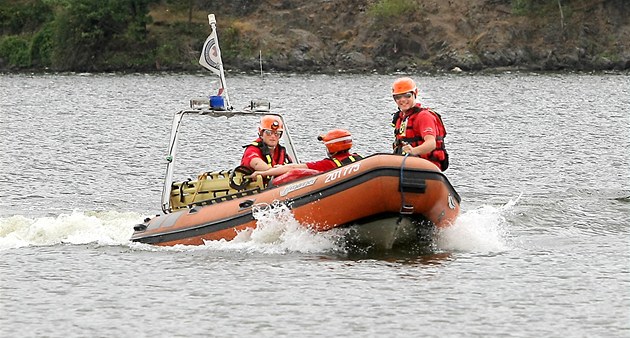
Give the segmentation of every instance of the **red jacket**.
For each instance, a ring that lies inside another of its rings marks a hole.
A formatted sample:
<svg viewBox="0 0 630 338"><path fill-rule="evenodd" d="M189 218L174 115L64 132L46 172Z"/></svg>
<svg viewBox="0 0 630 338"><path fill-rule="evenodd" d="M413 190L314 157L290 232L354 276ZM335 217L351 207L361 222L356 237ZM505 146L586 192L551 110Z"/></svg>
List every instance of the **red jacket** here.
<svg viewBox="0 0 630 338"><path fill-rule="evenodd" d="M265 145L261 138L258 138L250 144L242 147L246 149L245 150L241 162L242 166L250 167L251 169L250 163L253 158L260 158L271 167L273 167L280 164L280 165L290 163L291 161L284 147L278 144L274 150L272 155L269 149L269 147Z"/></svg>
<svg viewBox="0 0 630 338"><path fill-rule="evenodd" d="M394 116L393 124L395 127L394 133L396 139L394 145L394 152L398 154L402 153L403 142L407 143L413 147L419 146L424 143L424 137L427 135L434 135L436 142L436 147L432 152L419 156L430 161L438 166L441 170L445 170L448 166L448 155L445 147L444 138L447 134L440 115L430 109L422 107L418 102L406 115L399 111Z"/></svg>
<svg viewBox="0 0 630 338"><path fill-rule="evenodd" d="M331 170L356 161L363 158L359 155L355 154L351 154L346 151L344 152L335 154L330 158L326 158L319 161L311 162L306 163L308 168L320 171L326 171Z"/></svg>

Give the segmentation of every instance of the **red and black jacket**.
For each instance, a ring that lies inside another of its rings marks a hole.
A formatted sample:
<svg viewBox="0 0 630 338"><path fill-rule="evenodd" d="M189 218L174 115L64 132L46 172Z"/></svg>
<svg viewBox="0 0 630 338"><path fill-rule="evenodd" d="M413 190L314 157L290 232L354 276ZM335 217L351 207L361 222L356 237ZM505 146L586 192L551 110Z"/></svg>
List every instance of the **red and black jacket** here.
<svg viewBox="0 0 630 338"><path fill-rule="evenodd" d="M260 149L262 154L263 158L268 165L272 168L276 165L281 165L291 163L291 160L287 153L286 148L278 144L277 147L279 149L279 153L275 159L272 154L269 147L263 142L261 138L258 138L250 144L243 146L243 148L256 147Z"/></svg>
<svg viewBox="0 0 630 338"><path fill-rule="evenodd" d="M441 170L445 171L448 167L448 154L446 150L444 139L447 133L440 114L428 108L423 108L418 104L411 108L411 114L404 117L400 110L394 113L392 124L394 128L395 141L393 146L395 154L402 154L402 148L405 142L413 147L421 145L424 141L421 135L413 129L416 119L420 117L420 113L428 113L434 116L437 122L436 138L436 147L432 152L419 156L439 165Z"/></svg>

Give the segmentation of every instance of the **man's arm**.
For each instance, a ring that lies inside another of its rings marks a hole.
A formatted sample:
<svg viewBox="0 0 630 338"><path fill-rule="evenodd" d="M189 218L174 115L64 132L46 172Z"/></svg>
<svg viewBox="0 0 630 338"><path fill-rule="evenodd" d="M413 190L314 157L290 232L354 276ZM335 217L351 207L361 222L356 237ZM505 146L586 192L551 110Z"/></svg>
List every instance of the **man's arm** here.
<svg viewBox="0 0 630 338"><path fill-rule="evenodd" d="M258 157L251 159L249 166L251 168L255 171L262 171L270 169L270 167L265 161Z"/></svg>
<svg viewBox="0 0 630 338"><path fill-rule="evenodd" d="M408 145L403 146L403 151L412 155L416 155L418 156L426 154L432 152L436 147L436 143L435 136L431 135L425 135L423 139L424 139L424 143L416 147L412 147Z"/></svg>
<svg viewBox="0 0 630 338"><path fill-rule="evenodd" d="M306 164L301 164L294 163L288 164L282 166L278 166L273 168L267 169L263 170L257 170L249 176L252 180L256 179L258 175L267 176L278 176L283 174L291 170L296 169L303 168L307 168ZM252 162L253 164L253 159Z"/></svg>

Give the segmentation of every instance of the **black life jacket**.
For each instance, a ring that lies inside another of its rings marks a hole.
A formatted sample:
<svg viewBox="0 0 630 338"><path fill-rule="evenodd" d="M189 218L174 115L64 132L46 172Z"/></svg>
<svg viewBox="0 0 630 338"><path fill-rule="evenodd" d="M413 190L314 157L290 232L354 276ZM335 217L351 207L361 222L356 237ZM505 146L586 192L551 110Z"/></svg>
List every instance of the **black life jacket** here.
<svg viewBox="0 0 630 338"><path fill-rule="evenodd" d="M394 147L394 153L398 154L402 154L403 142L410 144L413 148L425 142L420 135L417 135L413 129L415 119L421 111L426 111L435 116L438 123L438 127L436 133L436 147L431 153L419 156L431 161L439 163L442 171L445 171L449 165L449 156L445 146L445 138L447 134L441 115L431 109L421 107L418 105L411 108L412 112L407 118L406 131L405 129L404 135L411 134L411 137L405 137L401 136L400 125L403 123L402 118L402 112L399 110L393 114L392 126L394 127L394 134L395 138Z"/></svg>
<svg viewBox="0 0 630 338"><path fill-rule="evenodd" d="M244 145L243 148L246 148L252 146L256 147L260 149L264 159L268 165L272 168L274 167L272 154L269 147L263 142L261 138L259 138L247 145ZM279 159L277 164L281 165L291 163L291 160L287 153L286 148L278 144L277 146L279 150Z"/></svg>

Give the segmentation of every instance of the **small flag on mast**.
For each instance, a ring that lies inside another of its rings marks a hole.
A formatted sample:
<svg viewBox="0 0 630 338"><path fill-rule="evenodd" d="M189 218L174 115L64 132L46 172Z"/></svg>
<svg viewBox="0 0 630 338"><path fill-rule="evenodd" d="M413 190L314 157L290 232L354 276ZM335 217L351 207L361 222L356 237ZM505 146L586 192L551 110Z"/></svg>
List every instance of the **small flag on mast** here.
<svg viewBox="0 0 630 338"><path fill-rule="evenodd" d="M216 21L214 14L209 14L208 17L209 23L212 29L212 32L205 41L199 61L200 65L219 76L220 80L219 96L224 96L226 105L227 109L232 109L229 98L224 72L218 38L217 36Z"/></svg>
<svg viewBox="0 0 630 338"><path fill-rule="evenodd" d="M209 35L204 44L201 55L199 61L200 64L207 69L220 76L222 63L221 55L218 43L217 44L216 30L212 30L214 31Z"/></svg>

